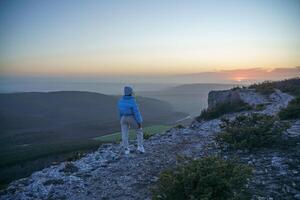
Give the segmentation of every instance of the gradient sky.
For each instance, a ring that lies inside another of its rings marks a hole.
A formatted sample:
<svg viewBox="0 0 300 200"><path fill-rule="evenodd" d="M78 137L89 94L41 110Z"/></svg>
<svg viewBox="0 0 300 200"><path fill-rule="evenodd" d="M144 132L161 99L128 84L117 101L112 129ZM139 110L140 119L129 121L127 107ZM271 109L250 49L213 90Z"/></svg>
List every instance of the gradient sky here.
<svg viewBox="0 0 300 200"><path fill-rule="evenodd" d="M171 1L112 0L103 1L86 0L0 0L0 75L62 75L67 76L90 75L101 75L105 76L116 75L124 76L129 75L186 74L210 71L255 68L271 68L300 66L300 0L270 0L200 1Z"/></svg>

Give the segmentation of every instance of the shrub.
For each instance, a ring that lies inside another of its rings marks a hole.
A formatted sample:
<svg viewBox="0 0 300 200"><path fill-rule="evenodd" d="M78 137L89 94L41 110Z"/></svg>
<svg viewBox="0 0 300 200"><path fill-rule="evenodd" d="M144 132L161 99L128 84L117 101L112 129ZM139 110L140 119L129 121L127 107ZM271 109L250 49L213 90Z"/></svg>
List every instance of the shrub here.
<svg viewBox="0 0 300 200"><path fill-rule="evenodd" d="M251 106L248 104L241 101L237 101L235 102L228 102L216 105L216 106L211 108L205 109L201 112L200 117L199 115L196 119L197 121L206 120L217 118L225 114L243 111L243 110L247 110L251 109Z"/></svg>
<svg viewBox="0 0 300 200"><path fill-rule="evenodd" d="M279 114L280 119L295 119L300 118L300 97L296 97L298 98L293 99L286 108L282 109L279 113L278 116Z"/></svg>
<svg viewBox="0 0 300 200"><path fill-rule="evenodd" d="M253 88L260 93L266 95L268 95L274 92L274 89L278 89L282 91L283 92L285 92L295 96L300 96L300 78L290 78L292 79L288 79L280 81L266 81L261 83L250 85L249 88Z"/></svg>
<svg viewBox="0 0 300 200"><path fill-rule="evenodd" d="M180 129L184 129L185 127L185 126L181 124L177 124L175 127L175 128Z"/></svg>
<svg viewBox="0 0 300 200"><path fill-rule="evenodd" d="M220 200L235 199L243 199L243 197L247 197L246 185L247 181L251 174L251 168L245 165L239 164L234 161L225 160L215 157L208 157L197 160L193 160L187 163L165 171L161 173L157 186L153 191L153 200L212 200L216 199Z"/></svg>
<svg viewBox="0 0 300 200"><path fill-rule="evenodd" d="M75 151L77 152L73 152L68 155L67 156L66 160L69 161L75 161L80 159L86 154L82 151Z"/></svg>
<svg viewBox="0 0 300 200"><path fill-rule="evenodd" d="M77 166L76 166L72 163L70 162L68 162L66 163L64 168L59 171L61 172L68 173L72 174L71 173L79 172L77 171L79 170Z"/></svg>
<svg viewBox="0 0 300 200"><path fill-rule="evenodd" d="M269 95L275 91L274 88L274 82L270 81L264 81L264 82L256 84L251 85L248 87L254 89L258 92L264 95Z"/></svg>
<svg viewBox="0 0 300 200"><path fill-rule="evenodd" d="M266 104L257 104L254 108L254 110L259 111L261 111L265 109L266 108Z"/></svg>
<svg viewBox="0 0 300 200"><path fill-rule="evenodd" d="M49 185L62 185L64 183L63 179L50 179L46 181L42 184L46 186Z"/></svg>
<svg viewBox="0 0 300 200"><path fill-rule="evenodd" d="M223 119L222 131L216 138L218 143L222 146L223 144L227 145L231 148L236 149L248 149L250 150L258 148L269 147L277 145L281 142L282 134L283 130L287 129L287 124L277 121L275 117L259 114L255 114L248 116L239 116L235 119L231 121Z"/></svg>
<svg viewBox="0 0 300 200"><path fill-rule="evenodd" d="M281 81L275 82L275 88L277 88L283 92L289 93L290 94L294 96L300 96L300 79L299 77L297 78L288 79Z"/></svg>
<svg viewBox="0 0 300 200"><path fill-rule="evenodd" d="M153 135L147 132L144 132L143 134L143 138L146 139L148 139L153 136Z"/></svg>

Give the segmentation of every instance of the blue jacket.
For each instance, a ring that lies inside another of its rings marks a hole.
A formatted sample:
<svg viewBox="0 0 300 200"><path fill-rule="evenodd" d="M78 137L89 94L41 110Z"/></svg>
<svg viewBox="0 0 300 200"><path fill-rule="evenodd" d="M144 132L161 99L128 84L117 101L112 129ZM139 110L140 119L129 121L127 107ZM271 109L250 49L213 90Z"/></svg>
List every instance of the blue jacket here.
<svg viewBox="0 0 300 200"><path fill-rule="evenodd" d="M124 96L119 100L118 105L120 117L125 116L134 116L135 120L139 123L142 123L142 117L140 113L139 109L134 97L132 96Z"/></svg>

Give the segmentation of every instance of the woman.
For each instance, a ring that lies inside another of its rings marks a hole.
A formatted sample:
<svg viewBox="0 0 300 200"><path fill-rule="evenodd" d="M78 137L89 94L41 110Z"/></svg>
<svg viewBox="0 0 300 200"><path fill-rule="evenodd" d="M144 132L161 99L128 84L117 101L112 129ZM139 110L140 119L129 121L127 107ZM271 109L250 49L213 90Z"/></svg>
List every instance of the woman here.
<svg viewBox="0 0 300 200"><path fill-rule="evenodd" d="M142 122L143 120L136 102L134 97L133 96L133 89L130 87L126 86L125 88L124 86L124 96L119 100L118 105L120 117L120 121L122 134L122 145L124 149L125 154L128 155L130 152L129 146L128 137L129 128L133 128L136 129L137 139L138 148L137 149L139 152L144 153L145 151L143 145L143 139Z"/></svg>

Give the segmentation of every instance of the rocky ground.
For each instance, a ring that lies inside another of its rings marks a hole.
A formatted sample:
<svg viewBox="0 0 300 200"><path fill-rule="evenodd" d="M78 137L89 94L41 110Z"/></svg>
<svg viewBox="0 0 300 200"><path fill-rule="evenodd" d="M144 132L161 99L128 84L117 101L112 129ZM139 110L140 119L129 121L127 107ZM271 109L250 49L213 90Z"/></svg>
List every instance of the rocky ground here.
<svg viewBox="0 0 300 200"><path fill-rule="evenodd" d="M300 199L300 119L292 122L293 125L285 132L287 144L288 145L283 147L270 149L264 149L257 151L250 152L246 151L222 151L221 154L224 158L236 158L249 165L254 169L253 171L254 175L250 182L249 187L254 199L264 199L268 200L285 199Z"/></svg>
<svg viewBox="0 0 300 200"><path fill-rule="evenodd" d="M151 199L150 189L152 185L158 178L159 172L165 168L175 166L178 155L184 155L188 156L199 157L212 152L213 146L212 133L205 130L193 130L189 128L184 129L172 129L164 134L159 134L152 137L145 142L145 148L147 152L144 154L140 154L134 151L128 156L123 155L118 144L103 145L96 152L89 154L78 161L65 163L42 170L35 173L30 177L13 182L2 194L1 199L121 199ZM211 122L207 122L209 128Z"/></svg>
<svg viewBox="0 0 300 200"><path fill-rule="evenodd" d="M126 200L151 199L151 189L157 180L160 172L164 169L176 165L179 156L187 156L195 158L199 158L205 156L215 154L221 155L225 158L238 157L241 161L250 165L254 168L254 175L249 184L254 199L300 199L300 175L299 146L300 120L292 122L293 126L286 133L287 138L293 138L296 142L294 146L286 149L264 150L257 152L221 152L218 148L214 140L215 136L220 130L219 124L222 122L218 119L208 121L200 122L193 122L190 126L183 128L173 128L165 133L158 134L145 141L146 154L141 154L137 153L133 144L131 145L132 151L129 156L122 155L119 144L111 144L103 145L96 151L83 157L79 160L72 162L65 162L34 173L29 177L12 182L7 189L1 192L0 196L0 200L9 199L72 199L76 200L85 199L103 199ZM282 107L286 106L292 97L279 91L270 98L264 100L266 105L264 109L256 112L260 112L272 115L276 113ZM226 117L234 117L238 114L233 114ZM247 96L247 101L251 102L251 98ZM252 91L253 99L257 99Z"/></svg>

